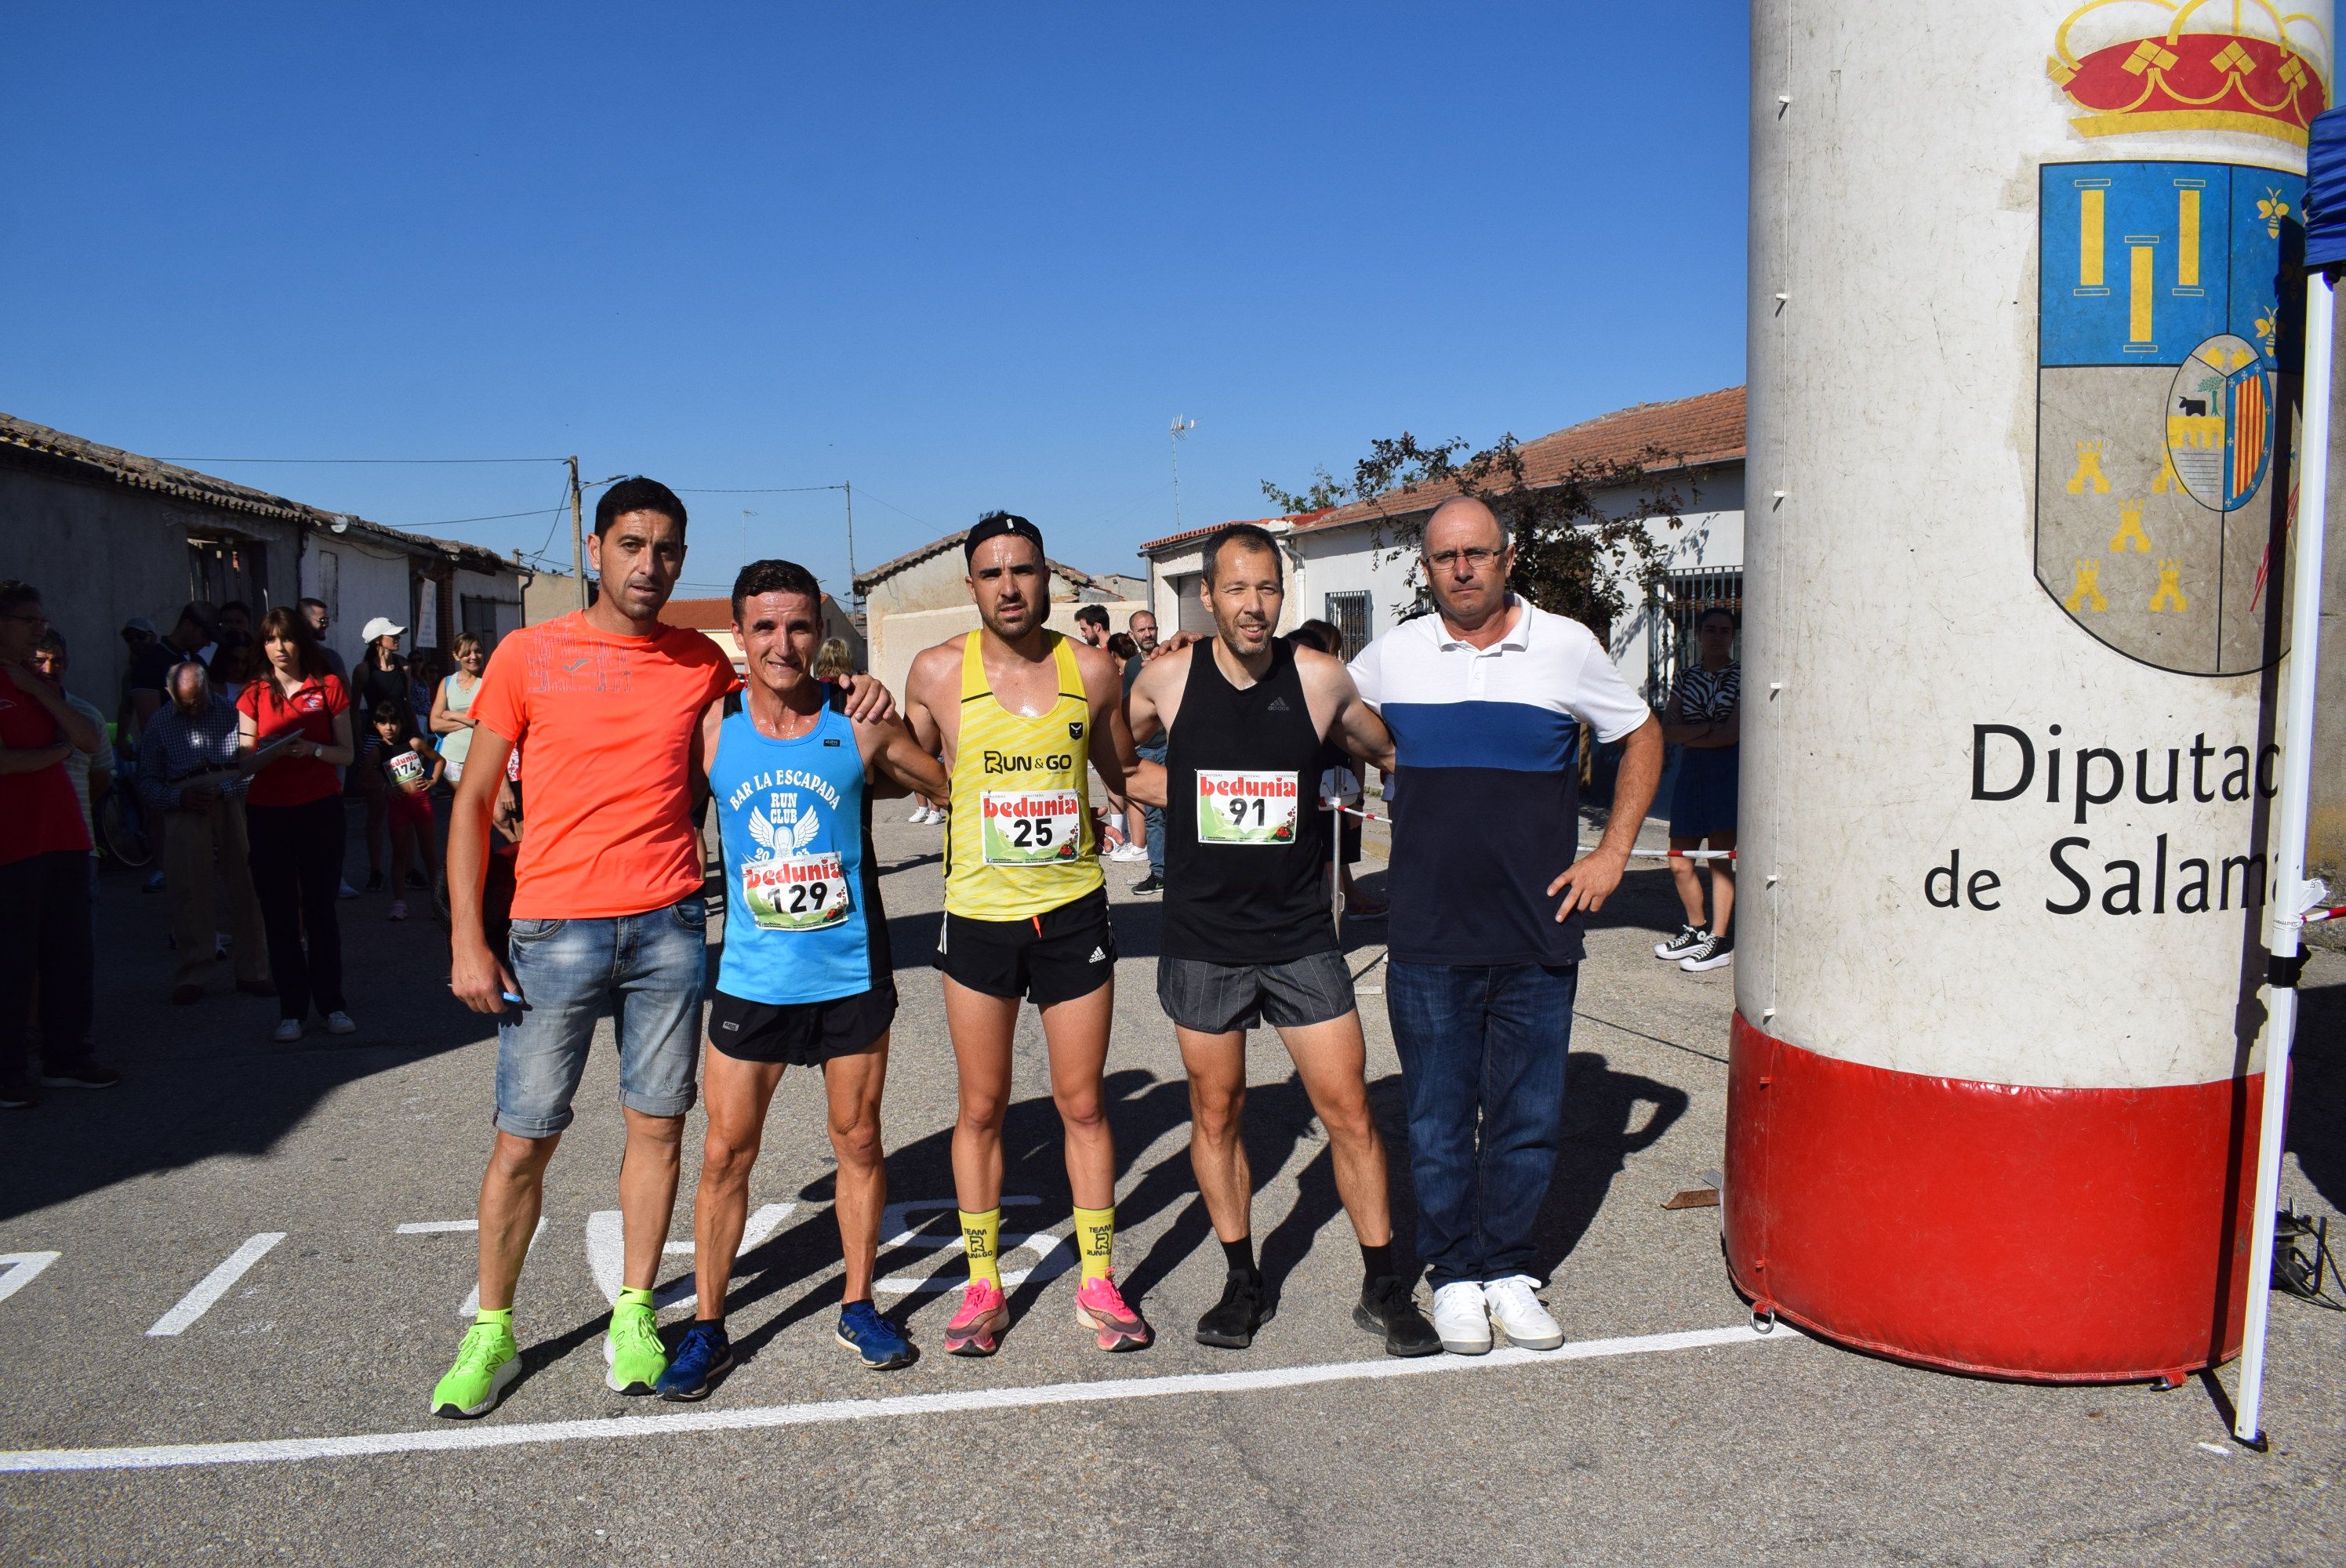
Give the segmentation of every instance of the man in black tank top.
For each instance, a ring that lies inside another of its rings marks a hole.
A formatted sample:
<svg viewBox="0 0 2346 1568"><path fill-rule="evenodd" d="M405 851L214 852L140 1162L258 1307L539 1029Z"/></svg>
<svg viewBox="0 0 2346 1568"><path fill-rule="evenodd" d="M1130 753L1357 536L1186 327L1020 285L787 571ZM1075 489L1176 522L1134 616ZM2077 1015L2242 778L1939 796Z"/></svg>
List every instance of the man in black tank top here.
<svg viewBox="0 0 2346 1568"><path fill-rule="evenodd" d="M1166 898L1158 995L1177 1030L1191 1092L1193 1169L1230 1269L1222 1300L1198 1322L1199 1343L1243 1349L1273 1307L1254 1259L1250 1229L1251 1179L1239 1130L1246 1091L1246 1031L1264 1022L1278 1029L1330 1141L1337 1188L1362 1247L1366 1279L1353 1319L1399 1356L1434 1354L1442 1346L1413 1298L1413 1279L1392 1264L1385 1152L1367 1103L1362 1032L1327 893L1328 820L1320 807L1321 746L1327 738L1383 767L1392 766L1392 738L1337 659L1277 640L1284 568L1275 539L1258 526L1232 524L1206 541L1204 596L1217 636L1147 665L1127 697L1135 741L1168 736L1166 761L1134 775L1134 798L1164 807Z"/></svg>

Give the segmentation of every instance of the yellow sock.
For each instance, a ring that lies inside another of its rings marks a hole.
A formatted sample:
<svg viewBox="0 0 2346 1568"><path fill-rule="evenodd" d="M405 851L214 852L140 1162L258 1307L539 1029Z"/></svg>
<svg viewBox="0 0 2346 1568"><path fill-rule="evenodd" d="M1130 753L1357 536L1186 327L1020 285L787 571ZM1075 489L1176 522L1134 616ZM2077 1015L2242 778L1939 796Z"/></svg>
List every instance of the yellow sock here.
<svg viewBox="0 0 2346 1568"><path fill-rule="evenodd" d="M1076 1206L1073 1210L1075 1235L1078 1247L1082 1279L1103 1278L1111 1273L1115 1225L1115 1209L1111 1207L1094 1210Z"/></svg>
<svg viewBox="0 0 2346 1568"><path fill-rule="evenodd" d="M973 1281L983 1279L1000 1288L999 1251L1000 1210L998 1207L980 1214L957 1211L967 1254L970 1277Z"/></svg>

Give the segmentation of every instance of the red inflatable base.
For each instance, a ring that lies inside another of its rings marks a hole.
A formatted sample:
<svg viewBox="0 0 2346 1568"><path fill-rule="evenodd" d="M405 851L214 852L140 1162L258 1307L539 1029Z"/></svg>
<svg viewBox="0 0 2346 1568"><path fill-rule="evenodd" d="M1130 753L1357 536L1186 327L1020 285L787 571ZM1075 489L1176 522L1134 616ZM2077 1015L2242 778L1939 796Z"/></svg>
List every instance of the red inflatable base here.
<svg viewBox="0 0 2346 1568"><path fill-rule="evenodd" d="M1732 1025L1724 1222L1730 1276L1755 1307L1833 1340L1902 1359L1978 1375L2050 1381L2120 1381L2179 1374L2229 1359L2240 1343L2261 1076L2155 1089L2045 1089L1907 1074L1829 1058L1763 1033L1737 1014Z"/></svg>

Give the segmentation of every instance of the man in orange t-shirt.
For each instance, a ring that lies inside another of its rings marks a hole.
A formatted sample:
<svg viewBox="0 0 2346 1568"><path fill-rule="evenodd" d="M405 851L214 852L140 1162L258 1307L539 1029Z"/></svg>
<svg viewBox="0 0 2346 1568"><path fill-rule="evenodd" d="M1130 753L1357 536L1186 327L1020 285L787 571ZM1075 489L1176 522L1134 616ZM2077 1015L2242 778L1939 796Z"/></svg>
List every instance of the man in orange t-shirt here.
<svg viewBox="0 0 2346 1568"><path fill-rule="evenodd" d="M668 487L638 476L614 485L599 501L588 555L603 590L590 607L509 635L495 650L473 703L473 747L453 805L447 846L454 991L471 1009L499 1017L495 1138L479 1203L480 1316L431 1401L434 1414L470 1418L491 1409L519 1369L511 1310L515 1282L541 1210L544 1171L565 1128L598 1020L615 1014L626 1144L618 1186L624 1237L623 1287L607 1334L607 1386L621 1393L649 1393L665 1366L651 1297L672 1215L683 1121L693 1102L706 956L702 854L694 819L695 744L701 712L737 686L728 656L703 635L658 621L685 561L686 508ZM528 828L520 846L507 952L492 953L484 937L482 902L491 814L509 753L525 750ZM888 711L885 691L873 682L857 690L850 707Z"/></svg>

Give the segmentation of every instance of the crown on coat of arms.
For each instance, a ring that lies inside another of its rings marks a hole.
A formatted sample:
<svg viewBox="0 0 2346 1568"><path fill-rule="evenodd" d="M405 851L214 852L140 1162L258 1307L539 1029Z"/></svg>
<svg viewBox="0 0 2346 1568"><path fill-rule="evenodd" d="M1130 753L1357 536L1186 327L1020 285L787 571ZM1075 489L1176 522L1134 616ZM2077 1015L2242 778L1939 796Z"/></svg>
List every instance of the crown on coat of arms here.
<svg viewBox="0 0 2346 1568"><path fill-rule="evenodd" d="M2260 135L2303 147L2310 120L2328 107L2328 42L2309 17L2283 15L2267 0L2210 5L2203 0L2093 0L2067 15L2057 30L2046 73L2082 113L2071 121L2079 134L2093 137L2168 130L2218 129Z"/></svg>

